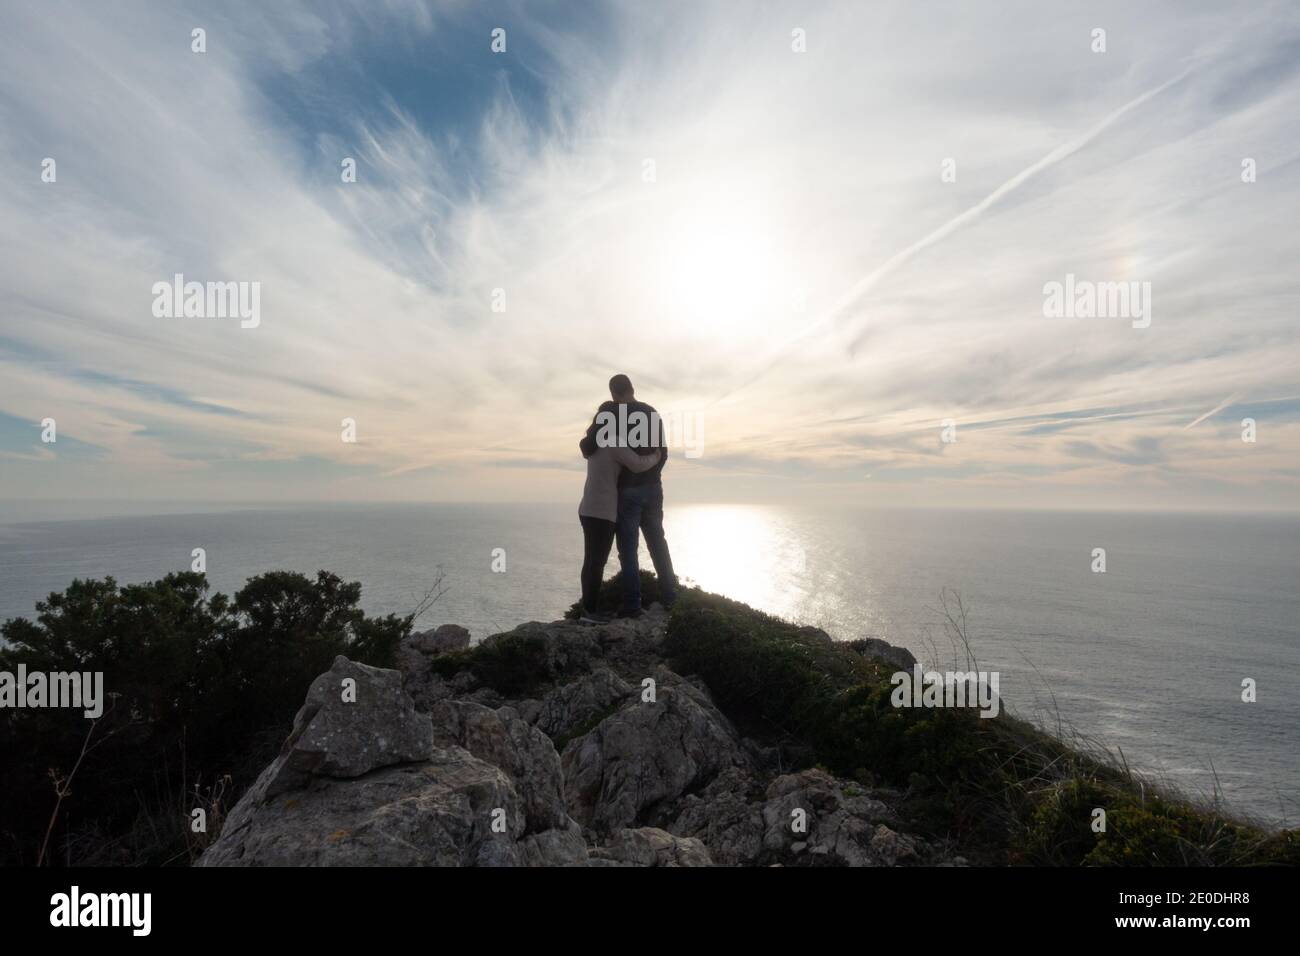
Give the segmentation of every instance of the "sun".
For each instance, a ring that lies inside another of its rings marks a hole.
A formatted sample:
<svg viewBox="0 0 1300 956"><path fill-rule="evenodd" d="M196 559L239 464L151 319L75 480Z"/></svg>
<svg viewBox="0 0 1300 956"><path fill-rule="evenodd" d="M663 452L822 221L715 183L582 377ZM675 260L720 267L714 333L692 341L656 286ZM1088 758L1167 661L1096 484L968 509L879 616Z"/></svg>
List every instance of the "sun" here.
<svg viewBox="0 0 1300 956"><path fill-rule="evenodd" d="M658 270L665 305L677 322L704 337L761 329L791 310L796 295L790 254L779 246L777 228L761 211L743 204L715 202L681 210L663 225Z"/></svg>

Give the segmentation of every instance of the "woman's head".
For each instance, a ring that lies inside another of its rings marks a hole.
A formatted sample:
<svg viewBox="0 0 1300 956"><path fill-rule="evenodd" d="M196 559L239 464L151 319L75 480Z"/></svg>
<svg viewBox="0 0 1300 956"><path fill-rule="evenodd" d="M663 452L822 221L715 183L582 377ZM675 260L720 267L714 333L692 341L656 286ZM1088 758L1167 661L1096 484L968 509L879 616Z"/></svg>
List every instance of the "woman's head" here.
<svg viewBox="0 0 1300 956"><path fill-rule="evenodd" d="M617 415L618 403L611 401L605 401L598 408L597 412L583 437L580 441L580 448L584 458L590 458L597 448L596 436L601 424L601 414Z"/></svg>

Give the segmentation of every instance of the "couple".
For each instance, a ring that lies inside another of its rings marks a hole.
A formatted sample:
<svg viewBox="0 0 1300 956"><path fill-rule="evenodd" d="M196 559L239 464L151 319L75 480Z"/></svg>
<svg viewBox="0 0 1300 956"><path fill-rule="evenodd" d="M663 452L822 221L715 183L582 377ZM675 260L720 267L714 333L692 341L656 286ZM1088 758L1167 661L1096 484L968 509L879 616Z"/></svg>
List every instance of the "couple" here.
<svg viewBox="0 0 1300 956"><path fill-rule="evenodd" d="M661 603L669 609L676 597L676 581L663 528L663 492L660 475L667 458L667 447L658 413L651 406L636 400L630 378L620 373L608 382L612 400L602 404L579 445L588 466L579 514L584 536L584 561L581 574L583 623L605 623L610 619L598 610L598 596L612 543L617 538L622 584L622 602L617 617L638 617L642 614L638 558L639 536L642 531L658 578Z"/></svg>

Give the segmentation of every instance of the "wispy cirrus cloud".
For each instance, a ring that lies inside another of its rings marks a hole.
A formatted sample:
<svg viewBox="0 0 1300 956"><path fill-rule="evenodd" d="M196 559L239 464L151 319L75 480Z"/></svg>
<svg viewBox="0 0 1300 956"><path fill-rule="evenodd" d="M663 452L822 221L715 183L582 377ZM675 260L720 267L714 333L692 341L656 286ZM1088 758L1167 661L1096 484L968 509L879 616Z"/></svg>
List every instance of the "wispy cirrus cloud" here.
<svg viewBox="0 0 1300 956"><path fill-rule="evenodd" d="M617 369L662 410L705 410L707 453L672 470L675 495L800 497L809 487L850 500L977 503L1104 503L1128 482L1153 504L1296 507L1296 252L1300 17L1290 5L1103 5L1079 11L890 4L758 5L743 19L730 6L289 2L270 5L59 4L6 8L0 84L0 303L0 410L18 422L57 417L62 436L104 450L93 463L32 442L36 430L0 432L5 496L571 498L576 437ZM262 282L263 325L152 317L150 285L174 275ZM1154 323L1043 318L1041 287L1070 273L1100 281L1150 281ZM1259 441L1245 447L1230 416L1261 415ZM207 29L207 53L190 52L190 30ZM58 183L40 182L44 157L58 160ZM345 417L358 421L358 443L339 441ZM1089 49L1095 26L1107 28L1107 53ZM507 53L490 51L493 28L507 29ZM357 182L339 180L344 157L357 160ZM956 421L958 442L940 443L941 421ZM1240 181L1244 157L1257 161L1258 182ZM807 53L791 52L793 28L806 30ZM939 178L951 157L957 181Z"/></svg>

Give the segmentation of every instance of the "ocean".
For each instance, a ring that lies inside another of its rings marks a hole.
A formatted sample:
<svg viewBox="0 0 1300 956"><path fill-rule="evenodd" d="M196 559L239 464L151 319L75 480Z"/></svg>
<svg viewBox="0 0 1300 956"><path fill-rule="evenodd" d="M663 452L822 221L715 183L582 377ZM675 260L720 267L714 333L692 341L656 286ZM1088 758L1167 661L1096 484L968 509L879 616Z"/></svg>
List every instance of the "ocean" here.
<svg viewBox="0 0 1300 956"><path fill-rule="evenodd" d="M960 658L943 621L959 594L978 668L999 671L1004 706L1051 729L1065 728L1121 750L1129 765L1153 773L1192 795L1219 795L1229 809L1273 823L1295 825L1300 799L1300 516L835 509L747 505L685 505L667 508L666 527L679 578L785 617L821 627L837 638L882 637L947 670ZM78 577L114 576L119 582L139 582L190 567L192 549L204 547L213 590L234 593L250 575L274 569L329 570L363 585L363 606L369 613L409 613L441 570L447 591L418 627L459 622L478 639L526 621L555 619L576 599L582 550L575 506L418 504L221 510L72 520L25 520L11 509L0 522L0 617L33 616L35 602ZM1249 677L1257 685L1257 701L1242 702L1242 682ZM504 549L505 572L493 572L493 553ZM1096 549L1105 549L1105 572L1097 572Z"/></svg>

